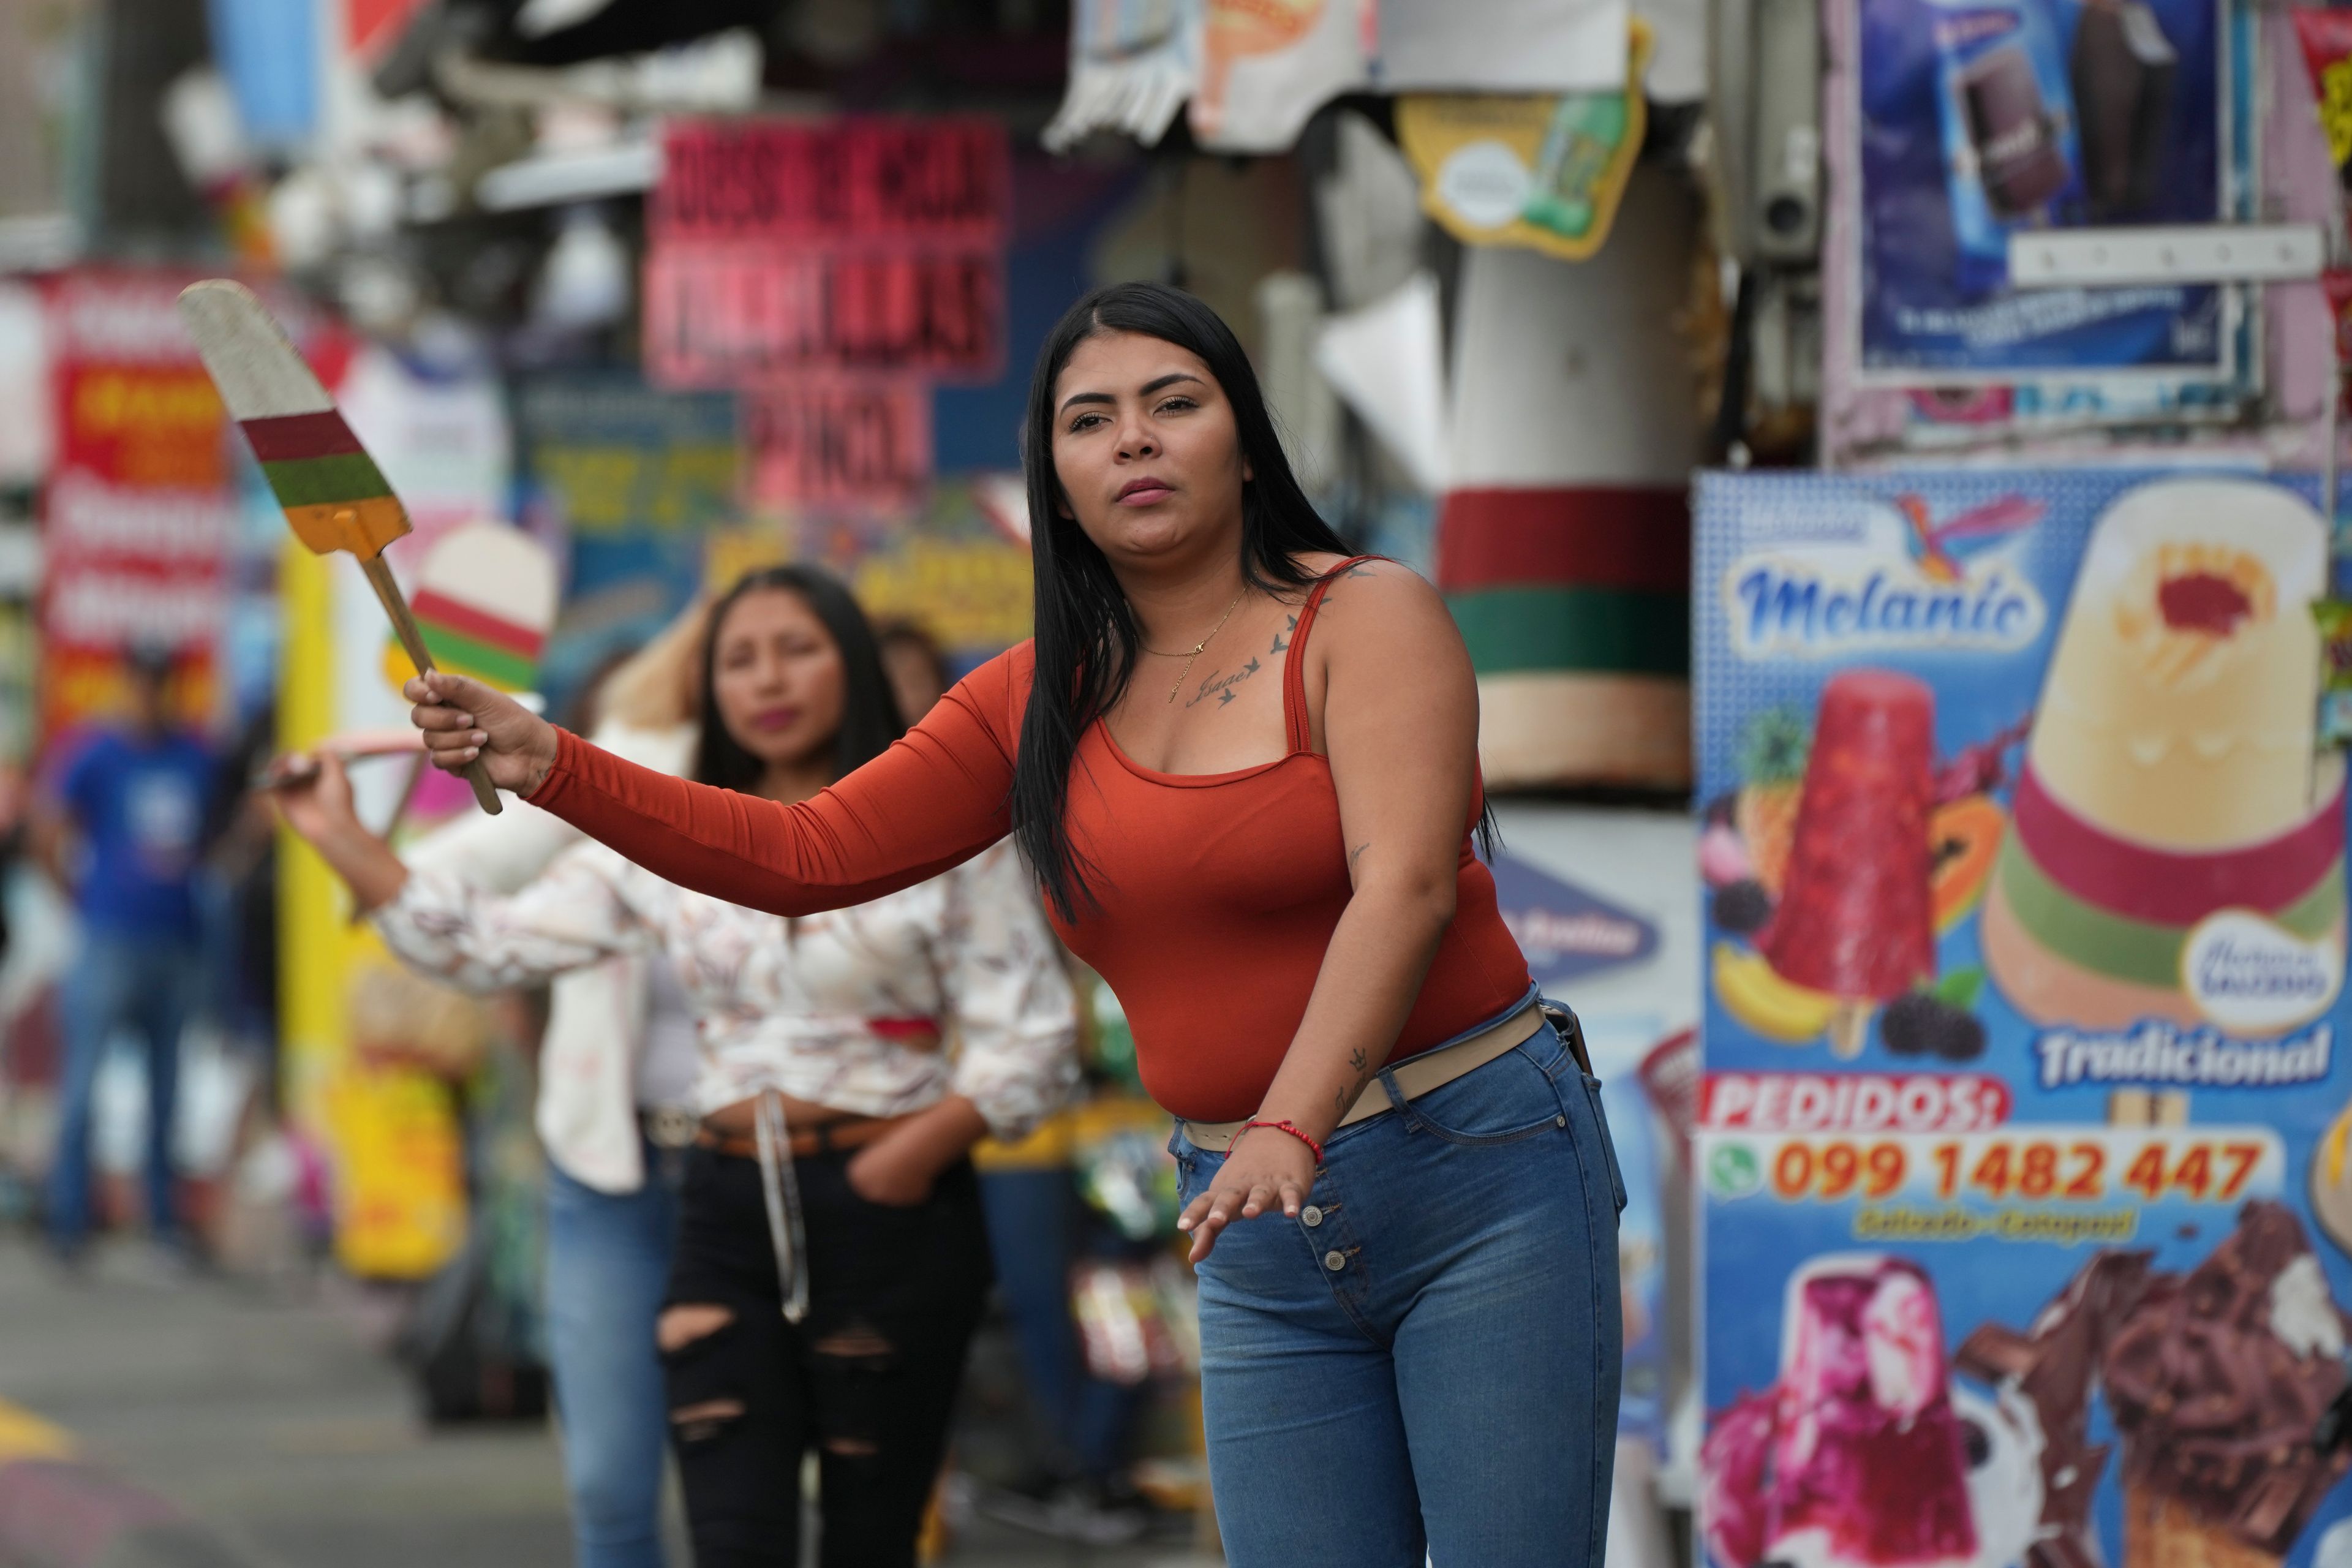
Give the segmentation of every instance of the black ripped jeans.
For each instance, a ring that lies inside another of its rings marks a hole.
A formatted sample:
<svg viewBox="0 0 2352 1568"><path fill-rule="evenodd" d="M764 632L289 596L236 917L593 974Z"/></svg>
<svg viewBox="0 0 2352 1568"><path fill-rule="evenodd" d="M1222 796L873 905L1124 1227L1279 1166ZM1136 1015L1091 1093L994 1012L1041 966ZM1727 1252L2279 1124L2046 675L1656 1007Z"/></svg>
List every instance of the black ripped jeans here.
<svg viewBox="0 0 2352 1568"><path fill-rule="evenodd" d="M808 1253L809 1311L798 1326L785 1321L756 1161L698 1149L690 1152L667 1306L719 1306L733 1315L722 1328L664 1354L669 1409L697 1568L795 1568L800 1542L801 1461L812 1447L819 1455L823 1568L913 1568L923 1512L942 1463L949 1421L992 1271L975 1174L964 1161L941 1174L928 1202L905 1208L867 1203L848 1185L844 1154L797 1160Z"/></svg>

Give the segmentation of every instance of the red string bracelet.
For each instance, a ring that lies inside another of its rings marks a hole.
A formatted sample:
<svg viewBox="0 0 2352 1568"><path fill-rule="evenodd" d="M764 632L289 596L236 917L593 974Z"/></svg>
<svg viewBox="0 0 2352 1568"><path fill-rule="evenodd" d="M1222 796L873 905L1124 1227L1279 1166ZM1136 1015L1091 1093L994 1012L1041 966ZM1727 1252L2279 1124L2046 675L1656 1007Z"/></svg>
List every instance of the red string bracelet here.
<svg viewBox="0 0 2352 1568"><path fill-rule="evenodd" d="M1324 1162L1324 1146L1311 1135L1288 1120L1263 1120L1254 1119L1244 1123L1242 1131L1261 1127L1283 1131L1305 1143L1313 1154L1318 1166Z"/></svg>

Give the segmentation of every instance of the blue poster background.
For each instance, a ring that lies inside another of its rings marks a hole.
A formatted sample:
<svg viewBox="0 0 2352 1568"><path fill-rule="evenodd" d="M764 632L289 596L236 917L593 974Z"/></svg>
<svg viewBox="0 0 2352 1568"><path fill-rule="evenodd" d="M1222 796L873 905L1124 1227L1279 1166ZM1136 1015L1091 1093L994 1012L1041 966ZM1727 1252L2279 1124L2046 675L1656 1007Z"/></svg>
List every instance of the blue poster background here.
<svg viewBox="0 0 2352 1568"><path fill-rule="evenodd" d="M2001 764L1980 776L1980 790L2011 831L2020 760L2088 543L2111 508L2147 488L2210 477L2282 489L2311 504L2317 489L2310 477L2085 468L2051 471L1919 470L1867 475L1706 474L1698 486L1694 594L1695 722L1706 868L1702 1045L1711 1087L1724 1080L1984 1076L2006 1085L2011 1102L2005 1136L2061 1145L2116 1136L2118 1095L2185 1095L2186 1124L2163 1129L2177 1151L2231 1135L2276 1139L2275 1159L2227 1202L2173 1191L2150 1203L2107 1179L2097 1204L2024 1205L1964 1190L1943 1197L1945 1208L2107 1215L2128 1222L2128 1239L1888 1238L1864 1226L1864 1198L1776 1195L1767 1181L1776 1152L1801 1131L1728 1126L1712 1110L1697 1155L1702 1234L1701 1380L1710 1432L1722 1432L1738 1404L1789 1372L1784 1300L1799 1269L1841 1254L1908 1261L1931 1281L1948 1360L1983 1324L2022 1331L2105 1245L2151 1251L2157 1270L2193 1269L2238 1227L2248 1199L2273 1198L2292 1212L2338 1310L2352 1300L2352 1233L2336 1209L2332 1227L2313 1211L2315 1177L2344 1163L2324 1142L2352 1109L2352 1071L2337 1045L2352 1010L2339 986L2319 1016L2272 1034L2170 1025L2174 1036L2227 1050L2303 1049L2278 1081L2263 1087L2111 1071L2052 1084L2041 1043L2070 1026L2028 1019L1989 976L1965 1000L1982 1030L1982 1049L1953 1058L1888 1049L1882 1010L1853 1054L1759 1028L1756 1005L1726 999L1727 971L1763 945L1749 892L1727 899L1726 842L1761 819L1741 795L1758 762L1759 715L1815 716L1824 684L1839 672L1865 667L1914 676L1932 689L1937 767L1996 747ZM1985 970L1980 903L1965 908L1936 939L1938 979ZM2122 1452L2108 1457L2090 1515L2106 1563L2124 1563ZM2352 1489L2336 1483L2293 1543L2286 1568L2311 1563L2326 1531L2352 1515ZM1836 1132L1812 1142L1900 1143L1915 1173L1951 1133ZM2112 1405L2094 1395L2089 1440L2114 1440ZM2182 524L2228 543L2232 522L2222 515ZM2350 1526L2320 1557L2332 1567L2352 1545ZM1954 1373L1954 1397L1998 1397ZM1701 1546L1714 1568L1754 1568ZM1702 1539L1709 1481L1702 1476Z"/></svg>

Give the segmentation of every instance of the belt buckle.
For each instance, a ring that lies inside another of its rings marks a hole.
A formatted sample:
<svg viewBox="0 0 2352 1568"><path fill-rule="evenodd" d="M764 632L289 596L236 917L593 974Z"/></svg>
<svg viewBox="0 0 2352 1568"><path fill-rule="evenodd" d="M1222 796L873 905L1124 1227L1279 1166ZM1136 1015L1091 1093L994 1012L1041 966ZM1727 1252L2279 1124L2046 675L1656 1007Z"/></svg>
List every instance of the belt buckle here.
<svg viewBox="0 0 2352 1568"><path fill-rule="evenodd" d="M646 1136L656 1147L671 1150L683 1149L693 1144L700 1129L700 1119L686 1109L676 1106L659 1106L649 1110L645 1118Z"/></svg>

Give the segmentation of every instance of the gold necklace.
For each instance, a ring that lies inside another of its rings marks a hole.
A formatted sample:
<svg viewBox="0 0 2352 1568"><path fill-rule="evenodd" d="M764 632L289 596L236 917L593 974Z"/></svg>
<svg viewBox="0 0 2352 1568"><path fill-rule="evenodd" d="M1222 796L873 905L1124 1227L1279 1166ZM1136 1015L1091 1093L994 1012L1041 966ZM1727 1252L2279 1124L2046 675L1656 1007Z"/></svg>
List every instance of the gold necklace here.
<svg viewBox="0 0 2352 1568"><path fill-rule="evenodd" d="M1190 652L1171 690L1167 702L1173 704L1183 682L1199 656L1230 619L1246 591L1246 582L1214 626ZM1143 647L1142 651L1156 657L1176 657L1172 654Z"/></svg>

